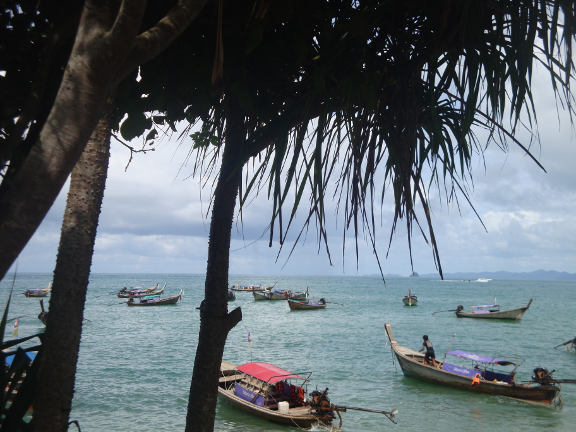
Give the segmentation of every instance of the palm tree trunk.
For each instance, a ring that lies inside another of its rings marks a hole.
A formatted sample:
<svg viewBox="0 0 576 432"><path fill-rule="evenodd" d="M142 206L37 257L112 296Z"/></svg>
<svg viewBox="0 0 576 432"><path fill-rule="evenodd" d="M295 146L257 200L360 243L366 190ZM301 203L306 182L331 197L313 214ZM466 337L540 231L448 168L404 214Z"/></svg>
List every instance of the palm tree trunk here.
<svg viewBox="0 0 576 432"><path fill-rule="evenodd" d="M194 365L186 423L186 432L204 431L213 431L214 425L219 374L226 339L229 332L242 318L241 309L237 308L229 314L227 310L227 294L231 232L236 201L242 173L242 153L244 149L245 139L244 114L238 107L230 106L226 121L226 140L218 183L215 191L210 230L207 271L205 285L205 298L200 307L201 326Z"/></svg>
<svg viewBox="0 0 576 432"><path fill-rule="evenodd" d="M110 151L110 142L112 115L114 105L112 96L106 104L102 116L87 145L80 159L72 171L71 180L63 222L50 302L50 311L43 343L43 356L40 369L37 393L34 404L33 431L67 431L74 389L75 376L80 343L84 308L97 229L107 174Z"/></svg>

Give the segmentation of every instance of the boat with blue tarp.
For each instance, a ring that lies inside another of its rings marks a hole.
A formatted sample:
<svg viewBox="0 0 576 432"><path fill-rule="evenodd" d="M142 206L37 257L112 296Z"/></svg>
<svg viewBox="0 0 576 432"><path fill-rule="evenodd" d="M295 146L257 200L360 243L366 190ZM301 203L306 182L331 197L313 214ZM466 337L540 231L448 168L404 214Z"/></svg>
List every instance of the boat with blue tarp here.
<svg viewBox="0 0 576 432"><path fill-rule="evenodd" d="M52 282L49 282L47 288L28 289L24 293L25 297L44 297L48 295L51 291L51 286Z"/></svg>
<svg viewBox="0 0 576 432"><path fill-rule="evenodd" d="M253 362L238 366L222 360L220 372L218 395L230 405L242 411L273 422L303 428L309 428L318 424L331 427L332 421L338 416L340 420L339 430L342 424L340 413L349 410L359 410L383 414L393 422L398 410L386 411L333 405L328 398L328 387L323 391L315 390L308 394L307 387L312 372L298 373L293 373L268 363L260 362Z"/></svg>
<svg viewBox="0 0 576 432"><path fill-rule="evenodd" d="M258 292L254 290L253 295L255 300L279 300L294 299L292 300L306 299L309 295L307 287L306 292L299 291L283 290L275 288L277 289L267 289L263 291Z"/></svg>
<svg viewBox="0 0 576 432"><path fill-rule="evenodd" d="M159 284L158 282L155 286L147 288L137 287L133 287L129 288L125 287L121 289L118 293L118 298L141 298L146 296L155 295L162 295L167 284L165 283L161 290L158 288Z"/></svg>
<svg viewBox="0 0 576 432"><path fill-rule="evenodd" d="M525 360L513 357L504 357L494 358L457 350L447 351L443 360L436 359L437 368L427 364L422 353L400 345L395 341L390 324L386 322L385 327L390 343L405 376L441 385L469 391L509 397L529 402L552 406L561 404L560 389L555 383L570 382L574 380L555 380L550 377L552 373L543 368L536 368L531 382L516 382L516 372L518 368ZM511 366L512 371L504 371L496 368Z"/></svg>

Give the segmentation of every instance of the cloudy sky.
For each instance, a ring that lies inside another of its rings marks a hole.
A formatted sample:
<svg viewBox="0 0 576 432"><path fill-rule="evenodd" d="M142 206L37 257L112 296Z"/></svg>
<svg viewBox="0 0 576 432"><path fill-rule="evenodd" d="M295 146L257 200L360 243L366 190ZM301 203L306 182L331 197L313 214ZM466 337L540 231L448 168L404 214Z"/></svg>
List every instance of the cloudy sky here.
<svg viewBox="0 0 576 432"><path fill-rule="evenodd" d="M535 103L537 108L541 146L532 146L533 153L546 169L546 174L513 143L505 154L493 143L483 156L474 158L472 203L486 227L486 231L467 203L460 198L460 208L432 200L433 220L443 269L445 273L507 270L513 272L533 271L540 269L576 273L576 147L568 115L558 111L546 77L536 77ZM182 166L191 142L179 146L175 141L164 141L154 153L136 155L126 172L129 153L121 144L113 142L108 179L98 232L92 271L102 273L205 273L209 225L208 204L210 184L202 189L197 178L191 178L192 165ZM288 253L303 221L299 218L280 256L277 240L269 249L267 228L272 207L264 192L244 210L243 221L234 224L230 272L234 274L307 275L365 275L379 272L375 256L364 238L359 239L360 259L356 262L352 236L346 239L346 252L342 252L342 221L334 216L334 202L327 213L331 226L329 243L332 260L332 266L324 249L318 250L317 234L313 226L304 242L299 242L289 260ZM66 186L42 225L19 258L19 272L51 272L54 268L67 190ZM383 207L382 224L377 227L377 246L384 273L411 274L411 269L404 224L400 224L387 259L386 255L392 219L392 204L389 200ZM421 274L436 272L431 250L418 231L413 238L414 270ZM528 146L530 136L520 133L520 140Z"/></svg>

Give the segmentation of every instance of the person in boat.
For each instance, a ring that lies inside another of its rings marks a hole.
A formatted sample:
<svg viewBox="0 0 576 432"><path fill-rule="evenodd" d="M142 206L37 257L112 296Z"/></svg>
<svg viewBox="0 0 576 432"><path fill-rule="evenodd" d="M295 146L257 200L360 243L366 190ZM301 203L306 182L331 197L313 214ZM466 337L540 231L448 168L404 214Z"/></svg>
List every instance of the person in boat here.
<svg viewBox="0 0 576 432"><path fill-rule="evenodd" d="M420 352L426 349L426 351L424 361L427 364L429 364L431 358L433 367L437 367L433 345L431 341L429 341L428 336L424 334L423 338L424 342L422 348L418 351Z"/></svg>

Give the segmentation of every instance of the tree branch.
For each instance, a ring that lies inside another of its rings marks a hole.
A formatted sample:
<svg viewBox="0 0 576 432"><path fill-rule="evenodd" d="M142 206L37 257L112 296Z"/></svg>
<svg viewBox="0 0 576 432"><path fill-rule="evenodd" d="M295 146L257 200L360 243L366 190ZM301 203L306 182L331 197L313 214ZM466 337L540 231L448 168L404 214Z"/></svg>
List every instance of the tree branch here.
<svg viewBox="0 0 576 432"><path fill-rule="evenodd" d="M135 42L130 52L114 78L114 84L118 83L137 67L153 58L164 50L172 41L178 37L197 16L208 0L179 0L175 7L152 28L136 37Z"/></svg>

